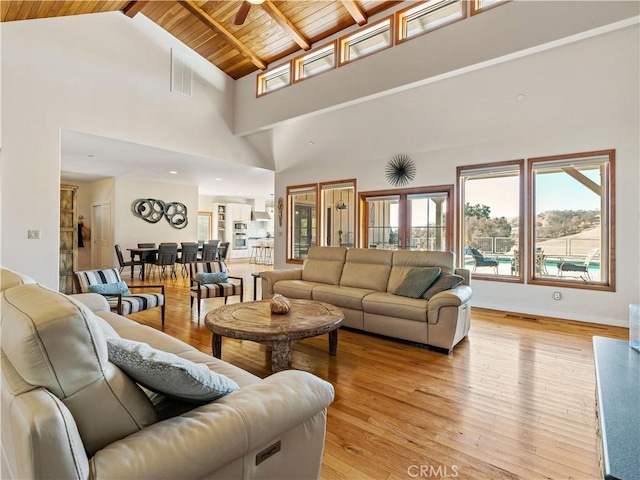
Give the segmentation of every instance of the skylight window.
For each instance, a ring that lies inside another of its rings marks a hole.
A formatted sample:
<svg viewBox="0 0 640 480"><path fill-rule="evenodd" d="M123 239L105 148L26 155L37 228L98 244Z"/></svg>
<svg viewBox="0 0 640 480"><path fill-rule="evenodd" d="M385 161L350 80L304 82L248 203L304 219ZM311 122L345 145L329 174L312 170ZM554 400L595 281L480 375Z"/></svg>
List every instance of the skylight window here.
<svg viewBox="0 0 640 480"><path fill-rule="evenodd" d="M258 96L280 89L291 84L291 65L290 62L278 67L267 71L257 76L258 84Z"/></svg>
<svg viewBox="0 0 640 480"><path fill-rule="evenodd" d="M298 81L318 74L326 71L335 68L336 64L336 42L307 53L299 57L294 60L294 81Z"/></svg>
<svg viewBox="0 0 640 480"><path fill-rule="evenodd" d="M389 17L368 27L340 39L340 65L344 64L363 57L370 54L392 46L393 42L392 35L392 17Z"/></svg>
<svg viewBox="0 0 640 480"><path fill-rule="evenodd" d="M400 42L443 26L464 18L465 16L465 3L461 0L431 0L401 11L397 13L398 37L398 41Z"/></svg>

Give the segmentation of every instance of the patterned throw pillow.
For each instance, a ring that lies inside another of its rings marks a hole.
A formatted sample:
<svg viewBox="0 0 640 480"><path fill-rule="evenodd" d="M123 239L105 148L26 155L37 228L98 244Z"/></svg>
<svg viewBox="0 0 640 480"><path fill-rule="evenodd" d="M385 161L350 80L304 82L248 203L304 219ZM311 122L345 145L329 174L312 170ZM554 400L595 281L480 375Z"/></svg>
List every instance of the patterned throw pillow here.
<svg viewBox="0 0 640 480"><path fill-rule="evenodd" d="M124 281L120 281L115 283L89 285L88 288L89 292L93 293L106 294L121 294L125 296L131 295L127 285Z"/></svg>
<svg viewBox="0 0 640 480"><path fill-rule="evenodd" d="M415 268L409 271L403 281L395 290L392 294L413 298L418 298L422 297L426 290L434 283L441 273L441 269L438 267L428 267L424 268Z"/></svg>
<svg viewBox="0 0 640 480"><path fill-rule="evenodd" d="M226 272L216 272L208 273L204 272L200 272L195 275L195 280L202 284L210 284L223 283L228 280L228 276Z"/></svg>
<svg viewBox="0 0 640 480"><path fill-rule="evenodd" d="M163 394L176 399L194 403L206 403L221 397L240 388L234 381L223 375L212 371L204 364L200 364L189 361L171 353L154 349L145 343L137 342L121 338L107 338L109 360L120 368L137 382L152 391Z"/></svg>
<svg viewBox="0 0 640 480"><path fill-rule="evenodd" d="M454 288L459 285L463 283L464 280L462 276L454 274L443 273L427 290L422 296L425 299L430 300L435 294Z"/></svg>

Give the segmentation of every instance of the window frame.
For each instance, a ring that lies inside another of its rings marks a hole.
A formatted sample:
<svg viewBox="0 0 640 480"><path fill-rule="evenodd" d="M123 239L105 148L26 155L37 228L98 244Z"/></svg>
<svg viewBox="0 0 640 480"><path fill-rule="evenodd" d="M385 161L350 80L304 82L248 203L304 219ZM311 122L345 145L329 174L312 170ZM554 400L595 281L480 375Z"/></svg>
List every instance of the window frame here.
<svg viewBox="0 0 640 480"><path fill-rule="evenodd" d="M354 62L394 46L394 15L390 15L375 22L365 26L357 30L339 38L337 44L337 51L338 59L337 66L340 67ZM345 52L347 51L350 44L350 40L355 40L366 35L368 31L374 32L387 22L389 25L389 44L386 46L368 53L364 54L353 59L345 59Z"/></svg>
<svg viewBox="0 0 640 480"><path fill-rule="evenodd" d="M304 53L294 58L292 66L293 72L293 78L292 83L298 83L310 78L320 75L338 67L338 63L337 40L334 41ZM305 59L316 56L323 50L332 48L334 57L333 66L317 73L306 76L302 76L302 72Z"/></svg>
<svg viewBox="0 0 640 480"><path fill-rule="evenodd" d="M358 217L357 228L360 248L369 248L369 235L368 231L369 227L369 214L367 198L377 197L394 196L399 197L399 224L398 226L399 244L401 239L402 247L398 250L406 250L407 242L407 238L410 238L411 223L407 219L408 197L417 194L433 194L442 193L447 197L448 201L447 209L445 215L446 226L445 227L445 242L448 247L447 251L452 250L454 243L454 210L455 206L454 189L454 184L448 184L444 185L430 186L374 191L360 192L358 195Z"/></svg>
<svg viewBox="0 0 640 480"><path fill-rule="evenodd" d="M261 97L270 93L278 91L291 85L293 76L292 68L292 64L291 60L284 63L260 73L256 77L256 97ZM289 82L286 84L273 90L265 91L265 87L267 82L271 77L276 76L279 70L284 70L288 68L289 74Z"/></svg>
<svg viewBox="0 0 640 480"><path fill-rule="evenodd" d="M395 17L396 32L395 43L397 45L429 33L438 29L465 19L467 16L467 1L463 0L428 0L416 5L412 5L396 12ZM421 12L420 5L427 13L433 10L437 10L442 4L460 2L462 11L460 18L453 19L425 30L409 37L406 36L406 23L407 17L412 16ZM412 12L410 15L408 12Z"/></svg>
<svg viewBox="0 0 640 480"><path fill-rule="evenodd" d="M524 264L523 260L528 258L525 239L525 204L524 200L526 195L525 188L525 159L512 160L461 166L457 167L456 172L458 191L456 198L457 226L456 254L459 268L465 268L465 218L464 209L466 203L464 193L463 177L465 172L471 172L481 170L502 169L512 166L518 170L519 205L518 210L519 214L518 229L519 265L518 275L492 275L481 272L471 273L472 278L490 281L513 283L524 283Z"/></svg>
<svg viewBox="0 0 640 480"><path fill-rule="evenodd" d="M608 156L608 165L605 169L606 177L603 177L603 187L606 180L606 197L602 202L607 217L606 225L602 225L602 236L601 240L604 244L600 251L601 258L606 254L606 259L601 261L601 265L606 264L607 281L593 284L585 282L580 279L569 279L565 277L561 280L547 277L536 277L534 266L535 259L532 255L527 260L529 272L527 278L528 284L601 291L615 291L616 270L615 239L616 222L615 213L615 159L616 153L615 149L531 158L528 161L528 192L527 197L529 206L527 214L527 221L528 232L527 247L530 252L535 248L536 225L535 216L535 180L534 170L535 166L544 163L574 159L586 159L591 157Z"/></svg>
<svg viewBox="0 0 640 480"><path fill-rule="evenodd" d="M509 2L512 0L501 0L494 3L488 6L482 7L482 0L469 0L469 17L473 16L491 9Z"/></svg>
<svg viewBox="0 0 640 480"><path fill-rule="evenodd" d="M319 206L319 192L318 183L312 183L308 184L304 184L288 186L286 188L286 263L295 264L303 264L305 259L294 258L292 245L293 237L294 220L293 203L293 196L306 190L313 190L315 193L315 208L316 212L315 217L315 232L316 246L319 238L319 220L318 216Z"/></svg>

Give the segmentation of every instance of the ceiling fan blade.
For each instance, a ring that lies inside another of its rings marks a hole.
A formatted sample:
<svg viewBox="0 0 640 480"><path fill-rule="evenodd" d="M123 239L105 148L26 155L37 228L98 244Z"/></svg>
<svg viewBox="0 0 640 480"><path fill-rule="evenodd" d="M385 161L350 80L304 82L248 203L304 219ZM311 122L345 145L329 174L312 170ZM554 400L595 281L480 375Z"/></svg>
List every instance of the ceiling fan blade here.
<svg viewBox="0 0 640 480"><path fill-rule="evenodd" d="M252 4L245 0L242 3L233 21L233 25L242 25L246 19L247 16L251 6L251 5Z"/></svg>

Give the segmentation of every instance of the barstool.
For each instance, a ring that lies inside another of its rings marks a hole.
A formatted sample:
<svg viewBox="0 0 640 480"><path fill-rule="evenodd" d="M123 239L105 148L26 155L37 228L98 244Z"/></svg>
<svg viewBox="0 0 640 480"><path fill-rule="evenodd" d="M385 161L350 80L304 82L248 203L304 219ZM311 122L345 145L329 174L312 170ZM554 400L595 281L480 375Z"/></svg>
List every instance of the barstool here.
<svg viewBox="0 0 640 480"><path fill-rule="evenodd" d="M261 263L262 251L262 246L260 245L253 245L250 257L249 263L257 264Z"/></svg>
<svg viewBox="0 0 640 480"><path fill-rule="evenodd" d="M270 245L265 245L263 248L263 263L267 265L269 265L273 264L272 249L274 248Z"/></svg>

